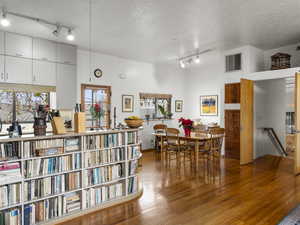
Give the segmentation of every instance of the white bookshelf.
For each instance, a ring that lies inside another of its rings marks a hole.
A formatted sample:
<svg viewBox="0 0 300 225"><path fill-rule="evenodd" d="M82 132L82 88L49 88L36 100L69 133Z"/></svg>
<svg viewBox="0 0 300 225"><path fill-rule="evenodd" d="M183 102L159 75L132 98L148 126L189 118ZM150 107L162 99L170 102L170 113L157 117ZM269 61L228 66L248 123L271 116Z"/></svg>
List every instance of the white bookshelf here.
<svg viewBox="0 0 300 225"><path fill-rule="evenodd" d="M54 198L75 192L80 194L81 208L76 212L67 213L57 217L41 222L34 224L53 224L79 216L88 213L117 204L131 200L141 195L142 191L142 187L141 182L138 178L138 174L129 175L129 162L141 158L142 154L140 153L133 158L129 159L128 154L129 148L135 146L140 146L141 149L140 129L126 129L122 130L113 130L89 132L80 134L52 135L49 135L41 137L28 136L19 138L0 138L0 144L14 142L20 142L21 158L3 161L0 161L0 164L20 163L21 169L21 179L7 183L0 183L0 187L5 185L17 183L20 184L20 202L16 204L10 205L0 208L0 212L11 209L19 208L21 212L21 220L20 225L28 225L24 223L24 209L27 205ZM67 174L74 172L80 172L81 176L81 183L79 188L37 198L26 200L24 195L25 193L25 182ZM59 157L75 155L76 153L81 155L81 168L58 172L42 175L30 177L25 177L25 165L26 161ZM65 152L57 154L33 157L24 157L24 143L29 141L32 142L43 140L64 139L64 140L70 138L79 138L79 150L71 152ZM122 196L119 196L100 203L93 207L86 208L86 191L92 188L100 188L104 186L109 186L120 182L123 184ZM104 182L89 185L84 175L86 170L92 170L96 168L107 167L116 165L119 164L123 164L125 171L122 172L122 177ZM90 153L100 151L106 151L117 148L123 148L125 158L118 161L110 162L106 162L91 166L87 166L85 157ZM86 136L92 136L115 134L124 134L125 139L121 145L112 147L89 149L87 149ZM137 189L133 193L129 193L129 179L136 176L137 182ZM134 144L128 144L128 133L135 132L138 134Z"/></svg>

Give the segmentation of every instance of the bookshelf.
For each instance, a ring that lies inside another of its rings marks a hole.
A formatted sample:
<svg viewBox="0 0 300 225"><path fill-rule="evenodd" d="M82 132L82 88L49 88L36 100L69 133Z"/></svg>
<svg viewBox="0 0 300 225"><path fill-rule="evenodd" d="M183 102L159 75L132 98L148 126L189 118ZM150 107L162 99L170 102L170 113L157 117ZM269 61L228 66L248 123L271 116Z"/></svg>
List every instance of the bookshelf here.
<svg viewBox="0 0 300 225"><path fill-rule="evenodd" d="M140 129L125 129L123 130L116 130L96 131L77 134L73 133L62 135L51 135L35 137L31 135L25 135L20 138L14 138L0 137L0 225L8 225L53 224L104 208L134 199L142 194L142 189L137 170L138 164L138 159L142 156L141 152Z"/></svg>

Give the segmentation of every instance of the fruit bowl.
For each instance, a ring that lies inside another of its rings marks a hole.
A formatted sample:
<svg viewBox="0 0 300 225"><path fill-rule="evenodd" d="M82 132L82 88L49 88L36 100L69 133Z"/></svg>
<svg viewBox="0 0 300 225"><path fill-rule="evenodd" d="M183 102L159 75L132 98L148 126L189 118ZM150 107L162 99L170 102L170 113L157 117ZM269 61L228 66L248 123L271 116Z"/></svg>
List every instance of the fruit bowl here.
<svg viewBox="0 0 300 225"><path fill-rule="evenodd" d="M129 117L124 120L128 127L133 128L138 128L142 126L144 121L138 117L134 116L130 116L132 117Z"/></svg>

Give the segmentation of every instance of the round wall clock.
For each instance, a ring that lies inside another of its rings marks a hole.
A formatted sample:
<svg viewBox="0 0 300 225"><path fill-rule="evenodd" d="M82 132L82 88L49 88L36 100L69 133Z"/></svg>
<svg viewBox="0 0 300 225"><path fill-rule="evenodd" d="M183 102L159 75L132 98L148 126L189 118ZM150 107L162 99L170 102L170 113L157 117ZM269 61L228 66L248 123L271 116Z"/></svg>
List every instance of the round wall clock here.
<svg viewBox="0 0 300 225"><path fill-rule="evenodd" d="M98 68L94 70L94 76L97 78L101 78L103 74L101 69Z"/></svg>

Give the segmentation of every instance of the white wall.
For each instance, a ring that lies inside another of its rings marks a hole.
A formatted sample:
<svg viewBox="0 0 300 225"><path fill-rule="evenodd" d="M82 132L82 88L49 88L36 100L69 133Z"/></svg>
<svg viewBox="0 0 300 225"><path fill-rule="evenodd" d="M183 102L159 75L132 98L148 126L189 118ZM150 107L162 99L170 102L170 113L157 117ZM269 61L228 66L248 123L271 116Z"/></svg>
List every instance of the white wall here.
<svg viewBox="0 0 300 225"><path fill-rule="evenodd" d="M150 93L160 93L173 94L172 111L174 114L174 120L170 121L165 121L170 127L174 127L178 126L177 120L179 117L184 116L185 108L185 101L184 102L183 113L174 113L174 106L175 100L185 100L185 94L184 82L185 78L184 71L174 65L160 64L155 65L148 63L140 62L98 53L92 53L92 74L94 69L99 68L103 71L103 76L99 79L92 78L91 82L90 79L89 52L82 50L78 50L77 61L77 101L80 102L80 87L82 83L100 85L107 85L112 87L111 108L117 107L117 120L122 123L125 118L132 115L140 115L139 110L139 92ZM122 107L121 96L124 94L134 95L135 105L134 113L122 113ZM143 148L147 149L152 147L151 142L152 138L153 138L151 134L154 123L161 123L161 121L157 121L144 124L143 141ZM127 78L125 79L120 79L118 74L125 74Z"/></svg>

